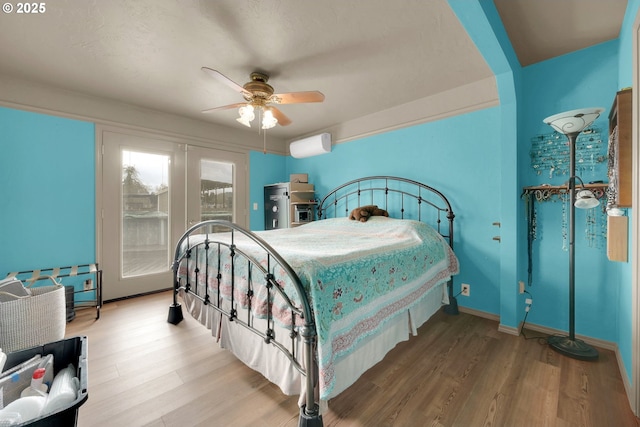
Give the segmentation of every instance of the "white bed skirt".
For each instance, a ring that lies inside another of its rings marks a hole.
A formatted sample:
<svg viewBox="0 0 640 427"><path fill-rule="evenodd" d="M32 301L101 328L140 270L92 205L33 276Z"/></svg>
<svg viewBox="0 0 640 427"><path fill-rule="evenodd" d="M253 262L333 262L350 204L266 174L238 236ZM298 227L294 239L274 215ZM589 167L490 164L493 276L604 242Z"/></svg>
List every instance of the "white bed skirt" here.
<svg viewBox="0 0 640 427"><path fill-rule="evenodd" d="M246 365L259 372L271 382L279 386L286 395L300 395L301 403L304 402L304 378L284 354L271 344L267 344L251 331L222 315L210 306L205 306L191 294L180 291L180 295L192 317L211 330L221 347L229 350ZM399 343L408 340L411 335L417 335L417 329L423 324L445 304L449 303L446 282L434 287L417 303L403 315L399 315L387 322L383 331L360 342L358 348L335 364L335 374L336 382L329 398L333 398L353 384L365 372L383 359L385 355ZM290 342L289 338L281 339L290 335L286 329L276 329L276 338L280 341ZM303 355L303 344L299 335L295 342L296 354ZM260 330L267 330L257 320L254 326ZM321 409L326 406L326 402L321 402Z"/></svg>

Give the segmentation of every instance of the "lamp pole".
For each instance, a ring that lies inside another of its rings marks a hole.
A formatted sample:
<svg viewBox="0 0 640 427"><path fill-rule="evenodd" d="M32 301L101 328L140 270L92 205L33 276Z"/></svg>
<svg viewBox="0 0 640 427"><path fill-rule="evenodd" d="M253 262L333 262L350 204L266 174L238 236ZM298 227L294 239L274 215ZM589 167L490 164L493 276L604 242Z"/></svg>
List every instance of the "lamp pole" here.
<svg viewBox="0 0 640 427"><path fill-rule="evenodd" d="M575 199L575 150L578 133L571 133L567 135L570 146L570 162L569 195L569 222L568 226L569 252L569 340L575 341L575 205L574 207Z"/></svg>
<svg viewBox="0 0 640 427"><path fill-rule="evenodd" d="M569 212L568 229L569 253L569 336L552 335L548 337L547 341L550 347L560 353L570 357L582 360L596 360L598 356L598 351L583 341L575 338L575 211L576 193L575 154L578 135L588 126L595 121L603 109L599 108L576 110L558 114L547 118L543 121L556 130L566 135L569 141L569 168L570 176L568 184L569 198Z"/></svg>

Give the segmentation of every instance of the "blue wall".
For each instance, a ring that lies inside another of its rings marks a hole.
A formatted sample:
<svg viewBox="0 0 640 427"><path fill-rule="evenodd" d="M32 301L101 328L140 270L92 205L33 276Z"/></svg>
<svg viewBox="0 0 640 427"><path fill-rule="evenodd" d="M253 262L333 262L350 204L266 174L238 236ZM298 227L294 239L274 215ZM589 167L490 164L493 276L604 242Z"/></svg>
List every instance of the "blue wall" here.
<svg viewBox="0 0 640 427"><path fill-rule="evenodd" d="M250 203L249 228L252 230L264 230L265 225L264 220L265 216L264 211L264 185L289 181L289 176L286 167L285 155L283 156L252 151L249 157L249 193ZM252 210L255 202L258 206L258 210Z"/></svg>
<svg viewBox="0 0 640 427"><path fill-rule="evenodd" d="M461 301L464 305L494 313L499 313L499 244L491 238L500 232L492 223L500 220L500 213L497 208L500 196L500 108L492 108L366 138L334 146L332 153L305 159L287 158L287 169L292 172L307 172L319 197L346 181L368 175L396 175L422 182L441 190L450 200L455 216L455 247L461 263L461 274L455 279L456 293L462 282L470 284L472 288L472 296Z"/></svg>
<svg viewBox="0 0 640 427"><path fill-rule="evenodd" d="M4 277L9 271L26 270L91 263L95 262L95 135L94 124L90 123L4 108L0 108L0 198L3 204L0 215L0 277Z"/></svg>
<svg viewBox="0 0 640 427"><path fill-rule="evenodd" d="M500 203L494 207L500 214L499 220L500 228L495 232L501 236L499 257L500 261L500 302L499 307L500 327L515 329L518 324L520 313L524 308L516 291L515 283L520 279L521 262L519 240L522 230L521 224L517 220L521 215L522 208L517 198L520 191L520 184L518 178L518 160L520 149L519 144L513 144L518 140L519 130L519 115L518 100L520 96L520 66L493 1L487 0L470 1L466 0L448 0L449 4L495 75L500 103L500 119L498 124L500 131Z"/></svg>

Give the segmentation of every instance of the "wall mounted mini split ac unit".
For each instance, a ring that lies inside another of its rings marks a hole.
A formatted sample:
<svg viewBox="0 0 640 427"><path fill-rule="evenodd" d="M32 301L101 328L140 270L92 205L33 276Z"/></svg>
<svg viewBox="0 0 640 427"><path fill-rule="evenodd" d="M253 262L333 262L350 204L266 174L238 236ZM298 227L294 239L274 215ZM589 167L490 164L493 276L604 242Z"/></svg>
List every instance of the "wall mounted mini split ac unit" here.
<svg viewBox="0 0 640 427"><path fill-rule="evenodd" d="M331 152L331 133L323 133L318 135L312 136L292 142L289 147L291 156L295 158L303 158L327 153Z"/></svg>

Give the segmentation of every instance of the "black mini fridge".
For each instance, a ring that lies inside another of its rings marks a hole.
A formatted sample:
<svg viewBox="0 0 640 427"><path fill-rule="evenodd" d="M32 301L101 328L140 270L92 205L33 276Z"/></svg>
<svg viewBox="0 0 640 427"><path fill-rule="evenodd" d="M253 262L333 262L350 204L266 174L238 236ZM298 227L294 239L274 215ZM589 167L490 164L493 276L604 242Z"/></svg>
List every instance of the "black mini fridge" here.
<svg viewBox="0 0 640 427"><path fill-rule="evenodd" d="M288 228L289 224L289 183L280 183L264 186L264 193L265 219L265 230Z"/></svg>

